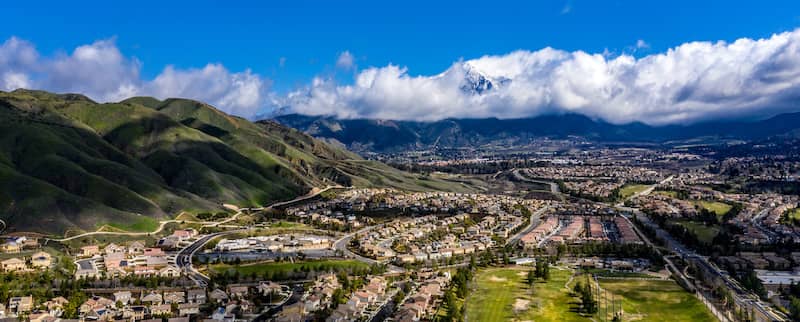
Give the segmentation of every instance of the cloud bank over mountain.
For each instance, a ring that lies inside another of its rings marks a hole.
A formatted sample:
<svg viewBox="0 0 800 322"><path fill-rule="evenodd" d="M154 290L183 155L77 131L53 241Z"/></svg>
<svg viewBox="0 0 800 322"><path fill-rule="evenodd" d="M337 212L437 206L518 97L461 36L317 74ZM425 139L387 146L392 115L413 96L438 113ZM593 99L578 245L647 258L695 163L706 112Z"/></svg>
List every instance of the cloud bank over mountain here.
<svg viewBox="0 0 800 322"><path fill-rule="evenodd" d="M762 117L800 109L800 29L761 39L742 38L731 42L688 42L663 52L640 57L625 54L613 56L547 48L534 51L519 50L507 54L457 61L439 75L412 75L406 67L391 65L357 70L352 84L337 83L334 77L316 77L306 86L284 94L270 92L271 80L250 71L231 72L220 64L209 64L199 69L179 69L169 66L153 79L143 79L140 74L141 64L137 59L124 56L110 39L78 47L70 54L42 57L30 42L11 37L0 46L0 89L9 90L22 87L64 92L79 92L101 101L112 101L135 95L152 95L160 98L184 97L207 101L228 112L249 117L277 108L303 114L336 116L342 118L371 118L432 121L447 118L517 118L553 113L578 113L616 123L639 121L651 124L689 123L709 119ZM346 50L335 62L342 69L354 67L352 53ZM636 47L646 48L643 39Z"/></svg>

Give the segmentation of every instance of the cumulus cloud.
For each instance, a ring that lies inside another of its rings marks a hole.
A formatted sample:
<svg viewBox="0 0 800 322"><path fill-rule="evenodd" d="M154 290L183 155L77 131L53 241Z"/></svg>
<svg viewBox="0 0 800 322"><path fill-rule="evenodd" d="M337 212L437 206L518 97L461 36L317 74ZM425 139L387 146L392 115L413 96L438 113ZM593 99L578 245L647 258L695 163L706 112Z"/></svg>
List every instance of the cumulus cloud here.
<svg viewBox="0 0 800 322"><path fill-rule="evenodd" d="M72 92L85 94L93 99L104 102L112 102L139 95L153 96L159 98L180 97L196 99L212 104L227 112L247 117L253 116L268 104L270 81L248 70L240 72L231 72L220 64L209 64L202 68L194 69L177 69L169 65L152 80L142 79L140 74L141 64L137 59L125 56L116 46L113 39L102 40L75 48L71 53L58 54L51 57L42 57L32 43L13 37L0 44L0 90L13 90L19 88L42 89L57 92Z"/></svg>
<svg viewBox="0 0 800 322"><path fill-rule="evenodd" d="M638 49L646 49L650 47L650 46L648 43L641 39L639 39L638 41L637 39L636 46L634 46Z"/></svg>
<svg viewBox="0 0 800 322"><path fill-rule="evenodd" d="M451 117L485 117L518 118L550 113L578 113L616 123L640 121L652 124L686 123L716 118L759 117L798 109L797 99L800 94L800 29L761 39L742 38L732 42L692 42L679 45L664 52L637 58L627 54L611 56L580 51L570 52L549 48L533 51L516 51L509 54L456 62L441 74L425 76L411 76L404 67L392 65L368 68L359 72L353 85L336 84L333 80L317 78L307 87L288 94L283 103L299 113L354 118L360 117L411 120L435 120Z"/></svg>
<svg viewBox="0 0 800 322"><path fill-rule="evenodd" d="M800 29L761 39L742 38L732 42L688 42L662 52L639 57L628 54L573 52L549 48L532 51L523 50L455 62L437 75L411 75L406 67L395 65L368 68L355 72L353 83L339 84L335 77L316 77L309 84L288 93L270 92L271 81L249 70L232 71L217 63L195 68L184 69L168 66L152 79L141 77L141 62L122 53L111 38L80 46L69 52L42 56L31 42L13 37L0 44L0 90L31 88L62 92L78 92L100 101L117 101L134 95L148 95L160 98L185 97L207 102L227 112L246 117L269 114L271 109L314 115L331 115L343 118L371 118L432 121L447 118L484 117L517 118L556 113L576 113L616 123L639 121L651 124L689 123L709 119L763 117L800 109ZM339 55L337 67L355 69L355 59L348 50ZM636 47L647 47L642 40Z"/></svg>
<svg viewBox="0 0 800 322"><path fill-rule="evenodd" d="M336 63L336 67L341 69L348 70L354 67L355 58L354 57L349 51L345 51L341 53L337 59Z"/></svg>

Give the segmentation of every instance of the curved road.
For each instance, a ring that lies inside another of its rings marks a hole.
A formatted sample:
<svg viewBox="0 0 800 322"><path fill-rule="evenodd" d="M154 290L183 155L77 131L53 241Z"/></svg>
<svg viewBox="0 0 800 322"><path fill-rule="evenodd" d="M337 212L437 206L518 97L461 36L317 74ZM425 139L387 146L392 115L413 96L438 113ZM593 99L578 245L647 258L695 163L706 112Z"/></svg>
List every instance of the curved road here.
<svg viewBox="0 0 800 322"><path fill-rule="evenodd" d="M83 233L78 235L57 239L47 239L52 241L63 242L68 241L83 237L95 235L112 235L135 236L146 236L159 233L164 229L166 224L180 222L201 224L205 227L215 227L236 220L241 215L243 210L262 210L282 206L309 199L318 196L318 195L331 189L346 188L342 186L338 185L336 186L328 186L315 192L312 192L306 195L298 197L289 201L277 202L265 208L264 207L254 208L241 208L232 217L216 222L199 222L173 219L160 221L159 226L154 232L111 232L99 231Z"/></svg>

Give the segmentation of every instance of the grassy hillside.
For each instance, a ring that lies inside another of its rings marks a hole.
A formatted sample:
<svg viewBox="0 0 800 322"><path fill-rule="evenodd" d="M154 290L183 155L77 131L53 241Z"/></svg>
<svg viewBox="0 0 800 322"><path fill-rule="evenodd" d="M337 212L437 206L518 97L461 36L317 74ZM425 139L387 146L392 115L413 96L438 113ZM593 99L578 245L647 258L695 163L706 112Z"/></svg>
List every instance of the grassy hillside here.
<svg viewBox="0 0 800 322"><path fill-rule="evenodd" d="M69 94L61 95L38 91L18 90L11 92L0 92L0 218L8 223L11 231L34 231L57 234L67 231L93 230L101 223L126 227L129 223L142 221L141 215L156 219L169 218L180 212L222 211L220 203L231 203L243 206L262 205L304 194L311 188L335 184L365 186L391 186L412 189L466 189L441 180L420 178L374 162L364 161L348 151L324 143L297 131L272 122L253 123L224 113L204 103L182 99L159 100L146 97L132 98L118 103L98 104L81 95Z"/></svg>

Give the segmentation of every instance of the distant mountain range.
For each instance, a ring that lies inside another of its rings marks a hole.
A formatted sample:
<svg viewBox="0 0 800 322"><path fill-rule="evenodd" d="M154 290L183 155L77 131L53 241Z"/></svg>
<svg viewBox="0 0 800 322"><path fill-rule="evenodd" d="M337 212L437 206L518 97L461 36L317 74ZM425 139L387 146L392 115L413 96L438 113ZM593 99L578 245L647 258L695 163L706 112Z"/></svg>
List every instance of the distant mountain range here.
<svg viewBox="0 0 800 322"><path fill-rule="evenodd" d="M518 119L448 119L432 122L398 121L362 119L338 119L333 117L292 114L274 117L279 123L301 130L315 137L336 140L356 151L388 152L434 146L449 147L477 147L488 144L523 145L535 138L563 138L575 136L599 142L661 142L704 138L752 140L778 136L796 137L800 128L800 113L789 113L758 121L707 122L688 125L651 126L641 123L617 125L576 114L550 115ZM492 88L479 80L475 88Z"/></svg>
<svg viewBox="0 0 800 322"><path fill-rule="evenodd" d="M99 104L82 95L72 94L54 94L40 91L18 90L11 92L0 92L0 218L9 225L9 231L32 231L48 233L62 233L68 230L93 230L105 224L124 230L141 230L160 218L171 217L182 211L193 213L222 211L222 202L243 206L262 205L304 194L312 188L338 184L346 186L387 186L405 189L426 189L447 188L447 183L406 173L377 162L364 160L340 146L331 145L272 121L252 122L226 114L207 104L185 99L169 99L162 101L149 97L135 97L116 103Z"/></svg>

